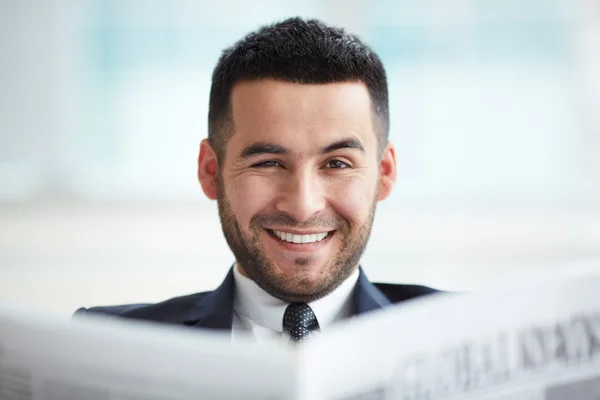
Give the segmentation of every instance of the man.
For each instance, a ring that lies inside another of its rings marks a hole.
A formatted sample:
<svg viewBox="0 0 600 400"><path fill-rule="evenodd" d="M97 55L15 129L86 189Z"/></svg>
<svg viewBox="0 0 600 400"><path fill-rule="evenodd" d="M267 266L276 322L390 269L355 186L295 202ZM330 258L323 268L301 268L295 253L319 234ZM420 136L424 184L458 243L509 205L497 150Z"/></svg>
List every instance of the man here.
<svg viewBox="0 0 600 400"><path fill-rule="evenodd" d="M433 292L429 287L370 283L358 264L369 238L377 202L389 196L396 178L395 149L388 139L389 124L387 83L384 67L376 54L356 37L317 21L294 18L261 29L250 34L223 53L213 73L208 116L208 139L202 140L198 161L198 177L206 197L217 201L223 233L236 261L222 285L214 291L179 297L156 304L142 304L80 309L77 313L103 313L128 318L230 331L234 337L251 333L256 339L283 338L301 341L341 320Z"/></svg>

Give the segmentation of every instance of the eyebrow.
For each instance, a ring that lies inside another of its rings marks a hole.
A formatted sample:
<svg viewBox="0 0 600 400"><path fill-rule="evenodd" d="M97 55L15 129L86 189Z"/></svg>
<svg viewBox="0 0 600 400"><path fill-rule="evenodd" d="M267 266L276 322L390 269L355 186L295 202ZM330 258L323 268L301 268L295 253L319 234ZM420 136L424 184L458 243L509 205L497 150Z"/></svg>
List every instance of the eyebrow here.
<svg viewBox="0 0 600 400"><path fill-rule="evenodd" d="M263 142L257 142L245 147L240 154L240 158L245 159L258 155L265 154L273 154L286 155L290 153L282 146L276 144ZM321 154L327 154L342 149L355 149L364 152L364 148L358 140L353 138L345 138L323 147L320 151Z"/></svg>
<svg viewBox="0 0 600 400"><path fill-rule="evenodd" d="M269 143L259 142L245 147L242 151L240 155L241 158L244 159L257 155L264 154L288 154L288 151L286 149L279 145Z"/></svg>
<svg viewBox="0 0 600 400"><path fill-rule="evenodd" d="M347 138L335 142L321 149L321 154L324 154L336 151L342 149L355 149L364 152L364 149L361 143L357 139L351 138Z"/></svg>

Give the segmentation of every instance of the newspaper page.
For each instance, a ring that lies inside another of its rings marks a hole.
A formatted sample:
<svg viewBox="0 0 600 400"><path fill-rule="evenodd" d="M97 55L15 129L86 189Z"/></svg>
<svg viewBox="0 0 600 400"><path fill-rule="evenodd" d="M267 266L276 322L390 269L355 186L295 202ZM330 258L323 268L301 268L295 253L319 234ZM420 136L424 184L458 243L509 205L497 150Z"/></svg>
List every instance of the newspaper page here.
<svg viewBox="0 0 600 400"><path fill-rule="evenodd" d="M192 328L167 328L129 321L90 316L72 321L24 311L13 307L2 307L0 311L0 400L135 400L242 399L296 399L295 353L291 349L271 344L263 344L240 340L232 343L229 335L211 333Z"/></svg>
<svg viewBox="0 0 600 400"><path fill-rule="evenodd" d="M573 276L559 277L511 289L496 290L485 294L440 294L355 319L314 340L304 349L300 363L304 374L301 388L305 399L320 400L433 400L442 399L465 400L600 400L600 273L596 270Z"/></svg>
<svg viewBox="0 0 600 400"><path fill-rule="evenodd" d="M91 316L70 321L8 307L0 307L0 400L42 400L75 399L90 400L255 399L332 400L559 400L592 400L600 397L600 272L591 272L579 276L547 280L531 285L480 294L440 294L388 308L354 319L318 336L299 348L284 346L278 341L263 343L242 339L232 342L229 334L217 334L191 328L172 328L99 316Z"/></svg>

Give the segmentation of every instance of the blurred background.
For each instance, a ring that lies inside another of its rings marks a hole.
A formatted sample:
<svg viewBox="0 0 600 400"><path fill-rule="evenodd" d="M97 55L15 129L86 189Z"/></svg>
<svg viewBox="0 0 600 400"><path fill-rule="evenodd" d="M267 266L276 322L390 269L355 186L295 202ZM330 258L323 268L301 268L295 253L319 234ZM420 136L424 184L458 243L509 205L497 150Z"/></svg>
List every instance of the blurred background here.
<svg viewBox="0 0 600 400"><path fill-rule="evenodd" d="M0 0L0 299L70 315L79 306L152 301L215 288L234 260L221 234L216 204L205 199L195 178L198 144L205 137L210 74L222 50L258 26L292 16L316 17L360 35L382 58L388 71L391 107L391 140L396 144L399 167L398 184L391 198L381 203L363 265L372 281L421 283L449 290L477 290L493 283L562 270L600 254L600 0L393 0L221 1Z"/></svg>

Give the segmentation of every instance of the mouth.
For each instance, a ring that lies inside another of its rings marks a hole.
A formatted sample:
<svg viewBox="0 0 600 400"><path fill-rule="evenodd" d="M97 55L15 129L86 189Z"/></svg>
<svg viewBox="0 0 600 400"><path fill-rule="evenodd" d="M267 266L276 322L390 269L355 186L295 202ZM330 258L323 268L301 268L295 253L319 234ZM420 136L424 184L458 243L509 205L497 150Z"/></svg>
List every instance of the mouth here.
<svg viewBox="0 0 600 400"><path fill-rule="evenodd" d="M315 248L328 242L335 233L335 231L329 231L309 233L302 234L272 229L265 229L272 238L289 248L296 249L304 249Z"/></svg>

